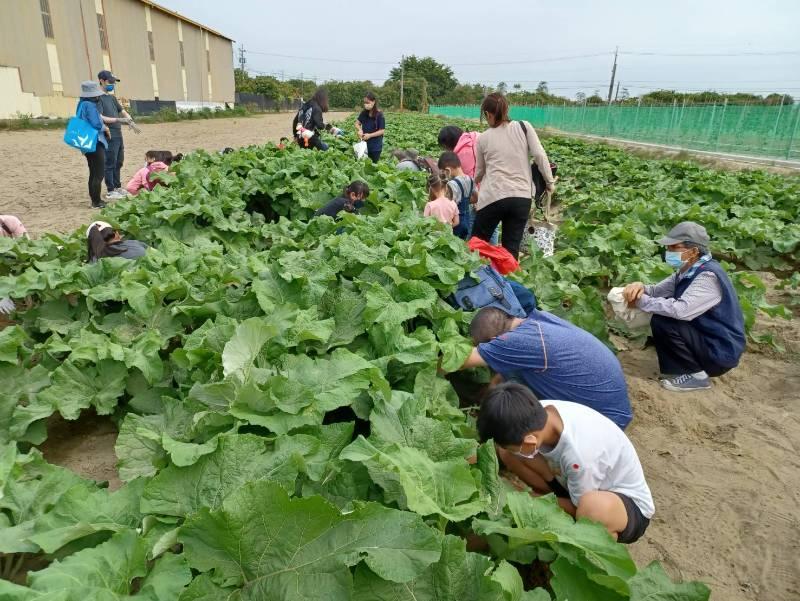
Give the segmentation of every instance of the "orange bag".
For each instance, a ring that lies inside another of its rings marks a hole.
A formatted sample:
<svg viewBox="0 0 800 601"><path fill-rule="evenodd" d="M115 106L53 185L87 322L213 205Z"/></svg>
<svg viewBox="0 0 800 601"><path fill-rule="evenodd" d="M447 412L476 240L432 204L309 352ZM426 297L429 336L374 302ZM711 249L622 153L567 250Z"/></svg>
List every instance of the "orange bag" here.
<svg viewBox="0 0 800 601"><path fill-rule="evenodd" d="M519 269L519 263L508 250L501 246L495 246L486 241L476 237L472 237L467 244L470 250L479 252L482 257L489 259L494 269L502 275L506 275Z"/></svg>

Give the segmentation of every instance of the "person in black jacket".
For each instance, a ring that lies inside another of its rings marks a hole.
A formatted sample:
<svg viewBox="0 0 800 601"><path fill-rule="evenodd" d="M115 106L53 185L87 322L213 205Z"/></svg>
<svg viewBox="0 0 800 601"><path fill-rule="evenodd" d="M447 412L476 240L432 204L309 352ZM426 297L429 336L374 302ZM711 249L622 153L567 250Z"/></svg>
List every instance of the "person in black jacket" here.
<svg viewBox="0 0 800 601"><path fill-rule="evenodd" d="M329 110L327 90L323 88L318 88L309 101L302 104L294 118L292 126L295 139L301 148L315 148L323 151L328 150L328 145L320 139L321 130L329 130L331 126L324 123L323 114Z"/></svg>
<svg viewBox="0 0 800 601"><path fill-rule="evenodd" d="M315 216L328 216L336 219L341 210L352 213L357 213L364 204L364 199L369 196L369 187L365 182L357 180L349 184L344 190L341 196L333 199L315 212Z"/></svg>

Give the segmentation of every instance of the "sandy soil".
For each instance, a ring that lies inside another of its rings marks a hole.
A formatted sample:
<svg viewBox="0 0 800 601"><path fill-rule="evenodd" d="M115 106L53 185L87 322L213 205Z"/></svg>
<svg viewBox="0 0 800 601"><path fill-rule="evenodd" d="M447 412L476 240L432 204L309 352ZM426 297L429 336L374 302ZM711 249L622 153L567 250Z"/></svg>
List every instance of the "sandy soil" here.
<svg viewBox="0 0 800 601"><path fill-rule="evenodd" d="M0 132L0 164L3 168L0 190L0 214L13 214L19 217L33 236L49 231L68 232L81 225L90 223L95 212L90 206L87 186L88 168L82 155L62 142L62 130L42 131ZM185 152L200 148L211 151L278 140L290 132L293 114L287 113L276 113L237 119L217 119L141 125L142 134L137 135L127 130L123 130L126 158L121 173L122 187L144 163L144 155L147 150L156 149ZM327 120L332 121L346 117L349 113L328 113Z"/></svg>
<svg viewBox="0 0 800 601"><path fill-rule="evenodd" d="M749 351L739 368L717 380L712 391L682 395L669 394L658 387L656 355L652 349L630 349L620 352L636 415L629 432L637 448L655 498L657 513L645 537L630 549L640 566L658 558L673 576L706 581L712 588L714 601L788 601L800 598L800 399L800 318L790 322L763 318L758 327L776 334L786 352ZM60 142L60 132L0 133L0 156L4 169L0 198L0 211L18 214L33 232L64 231L87 222L91 216L84 190L86 169L77 156ZM218 120L144 126L141 137L126 136L130 164L123 176L130 176L146 149L154 145L184 151L199 147L214 149L277 139L287 131L287 114L235 120ZM87 415L77 422L51 421L49 439L43 446L46 457L83 475L118 486L113 447L116 431L110 419ZM15 158L24 147L31 163L23 167Z"/></svg>

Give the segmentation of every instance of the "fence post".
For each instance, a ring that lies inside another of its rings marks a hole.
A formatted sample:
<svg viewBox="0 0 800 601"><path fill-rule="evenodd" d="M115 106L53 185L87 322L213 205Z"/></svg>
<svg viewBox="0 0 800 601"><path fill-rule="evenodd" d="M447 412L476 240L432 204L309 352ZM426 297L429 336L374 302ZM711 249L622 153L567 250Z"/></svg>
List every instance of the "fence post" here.
<svg viewBox="0 0 800 601"><path fill-rule="evenodd" d="M729 99L725 98L721 114L719 127L717 131L717 134L715 142L715 148L718 153L719 150L719 141L722 131L724 119Z"/></svg>
<svg viewBox="0 0 800 601"><path fill-rule="evenodd" d="M791 159L792 148L795 138L797 134L798 127L798 123L800 123L800 105L795 110L796 114L795 118L794 123L787 148L786 155L787 160Z"/></svg>

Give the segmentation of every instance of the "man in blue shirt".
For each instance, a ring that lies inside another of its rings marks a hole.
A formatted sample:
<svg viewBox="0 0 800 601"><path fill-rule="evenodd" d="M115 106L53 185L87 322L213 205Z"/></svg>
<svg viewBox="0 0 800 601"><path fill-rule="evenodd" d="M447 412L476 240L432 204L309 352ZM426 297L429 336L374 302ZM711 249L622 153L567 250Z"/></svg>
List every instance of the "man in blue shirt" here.
<svg viewBox="0 0 800 601"><path fill-rule="evenodd" d="M471 335L476 346L461 369L487 366L507 380L514 379L527 385L540 400L560 400L576 402L587 406L606 416L623 430L632 419L632 411L621 366L614 354L598 339L584 330L547 312L535 310L525 319L516 318L495 307L485 307L476 314L471 323Z"/></svg>

